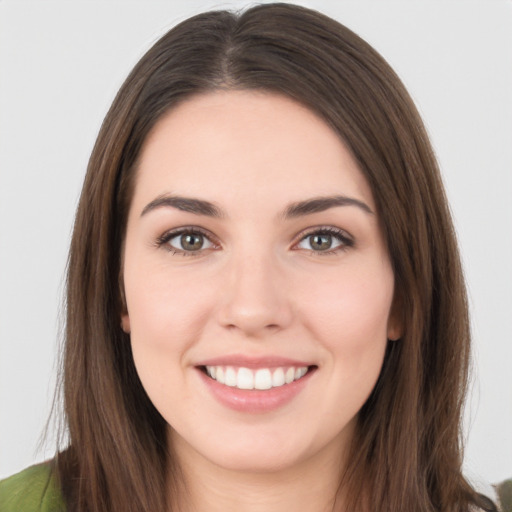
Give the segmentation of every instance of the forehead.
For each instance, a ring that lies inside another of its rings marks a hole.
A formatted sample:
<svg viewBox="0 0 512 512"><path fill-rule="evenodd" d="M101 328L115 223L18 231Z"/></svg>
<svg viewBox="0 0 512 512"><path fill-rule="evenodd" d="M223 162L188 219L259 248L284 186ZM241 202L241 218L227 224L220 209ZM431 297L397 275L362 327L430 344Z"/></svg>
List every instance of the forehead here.
<svg viewBox="0 0 512 512"><path fill-rule="evenodd" d="M373 208L372 195L367 182L350 153L337 134L315 113L291 99L278 94L256 91L219 91L192 97L177 106L157 122L144 143L139 161L134 201L149 200L162 193L176 193L206 198L229 202L235 198L244 199L248 205L255 205L256 196L274 200L295 201L308 197L330 195L337 193L348 194L366 201Z"/></svg>

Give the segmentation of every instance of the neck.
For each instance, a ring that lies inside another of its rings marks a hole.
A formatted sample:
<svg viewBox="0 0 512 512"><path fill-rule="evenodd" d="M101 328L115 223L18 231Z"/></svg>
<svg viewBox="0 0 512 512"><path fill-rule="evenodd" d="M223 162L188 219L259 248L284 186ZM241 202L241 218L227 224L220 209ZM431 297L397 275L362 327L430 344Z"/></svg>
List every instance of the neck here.
<svg viewBox="0 0 512 512"><path fill-rule="evenodd" d="M306 510L310 512L338 512L343 510L343 490L339 488L343 468L342 457L337 447L329 446L309 459L301 461L292 467L281 468L268 471L243 471L221 467L206 459L183 441L173 441L173 450L180 466L180 481L177 494L174 499L172 510L183 512L286 512L293 510Z"/></svg>

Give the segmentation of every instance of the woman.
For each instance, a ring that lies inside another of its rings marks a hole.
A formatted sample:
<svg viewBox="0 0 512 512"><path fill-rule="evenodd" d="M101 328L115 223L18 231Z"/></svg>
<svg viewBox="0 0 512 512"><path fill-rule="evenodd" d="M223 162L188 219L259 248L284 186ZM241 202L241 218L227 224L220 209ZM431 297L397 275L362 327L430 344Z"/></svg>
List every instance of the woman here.
<svg viewBox="0 0 512 512"><path fill-rule="evenodd" d="M469 334L465 290L453 230L435 159L416 109L396 75L374 50L343 26L322 15L300 7L278 4L255 7L238 16L224 12L208 13L187 20L166 34L138 63L116 97L93 150L77 214L69 261L64 390L70 445L51 465L3 484L4 496L15 484L18 496L3 499L18 510L28 487L49 507L80 511L137 510L301 510L466 511L486 507L461 474L459 425L468 368ZM35 480L51 487L42 499Z"/></svg>

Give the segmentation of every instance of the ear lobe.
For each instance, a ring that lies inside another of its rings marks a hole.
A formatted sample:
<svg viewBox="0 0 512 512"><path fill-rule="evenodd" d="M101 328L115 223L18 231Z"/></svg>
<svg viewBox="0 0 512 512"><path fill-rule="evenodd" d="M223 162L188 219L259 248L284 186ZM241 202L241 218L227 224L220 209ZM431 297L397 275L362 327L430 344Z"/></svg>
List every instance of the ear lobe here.
<svg viewBox="0 0 512 512"><path fill-rule="evenodd" d="M128 315L125 293L124 286L123 269L124 251L123 249L121 259L122 259L119 272L118 279L119 293L121 305L121 312L122 310L121 319L121 328L126 334L130 334L131 331L129 313Z"/></svg>
<svg viewBox="0 0 512 512"><path fill-rule="evenodd" d="M388 319L387 332L387 336L388 340L395 341L399 340L403 335L403 321L402 312L401 301L399 297L395 296L392 306L390 314Z"/></svg>
<svg viewBox="0 0 512 512"><path fill-rule="evenodd" d="M387 338L392 341L396 341L402 337L403 333L401 322L397 321L394 315L389 319L388 323Z"/></svg>
<svg viewBox="0 0 512 512"><path fill-rule="evenodd" d="M123 331L127 334L130 334L131 330L130 323L130 321L128 313L126 313L121 316L121 327Z"/></svg>

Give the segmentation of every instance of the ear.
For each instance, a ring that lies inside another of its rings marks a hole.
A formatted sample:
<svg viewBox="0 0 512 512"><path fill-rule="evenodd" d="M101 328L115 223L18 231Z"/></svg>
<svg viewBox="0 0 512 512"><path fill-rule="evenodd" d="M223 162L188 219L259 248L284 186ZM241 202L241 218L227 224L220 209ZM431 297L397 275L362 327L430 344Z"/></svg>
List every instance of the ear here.
<svg viewBox="0 0 512 512"><path fill-rule="evenodd" d="M121 263L118 278L118 283L119 293L121 305L121 328L126 334L130 334L131 331L129 314L128 314L124 284L123 270L124 264L124 247L122 248Z"/></svg>
<svg viewBox="0 0 512 512"><path fill-rule="evenodd" d="M393 318L390 317L389 321L388 322L388 329L387 336L388 340L395 341L396 341L402 337L403 333L402 325Z"/></svg>
<svg viewBox="0 0 512 512"><path fill-rule="evenodd" d="M126 312L127 313L123 313L121 317L121 327L126 334L130 334L131 331L129 314Z"/></svg>
<svg viewBox="0 0 512 512"><path fill-rule="evenodd" d="M402 337L404 328L402 302L399 296L395 295L393 302L388 320L387 331L387 338L392 341L396 341Z"/></svg>

